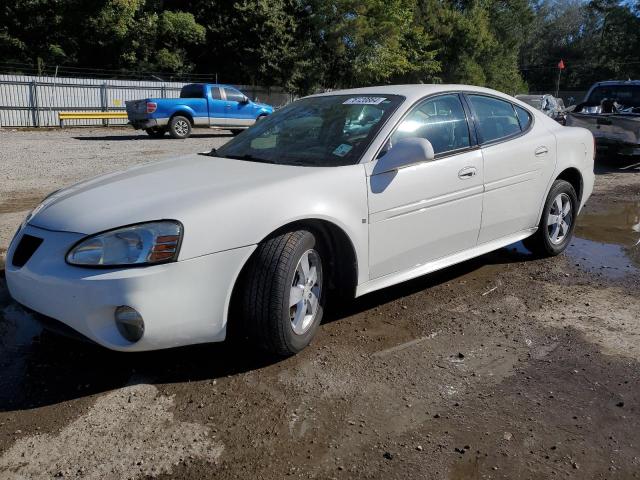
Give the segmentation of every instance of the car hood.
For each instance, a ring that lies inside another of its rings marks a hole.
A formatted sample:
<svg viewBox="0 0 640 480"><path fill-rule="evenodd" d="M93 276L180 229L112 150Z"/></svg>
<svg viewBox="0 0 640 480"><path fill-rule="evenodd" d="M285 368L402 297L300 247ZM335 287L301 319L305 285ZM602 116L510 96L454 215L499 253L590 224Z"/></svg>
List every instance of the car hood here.
<svg viewBox="0 0 640 480"><path fill-rule="evenodd" d="M257 107L269 110L273 110L273 108L271 105L255 102L254 101L254 105L258 106Z"/></svg>
<svg viewBox="0 0 640 480"><path fill-rule="evenodd" d="M205 210L209 212L223 205L229 208L238 197L251 195L255 201L259 201L261 192L269 191L279 184L300 176L311 175L316 168L276 165L221 158L194 154L180 158L148 164L90 179L59 191L47 198L34 211L28 223L49 230L92 234L130 224L163 219L176 219L185 224L198 221Z"/></svg>

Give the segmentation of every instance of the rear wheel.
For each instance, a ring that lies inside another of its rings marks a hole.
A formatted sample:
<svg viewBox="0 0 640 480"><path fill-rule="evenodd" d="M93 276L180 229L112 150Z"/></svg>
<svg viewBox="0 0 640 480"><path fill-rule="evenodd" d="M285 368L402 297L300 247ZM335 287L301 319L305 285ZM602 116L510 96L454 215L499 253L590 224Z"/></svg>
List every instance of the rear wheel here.
<svg viewBox="0 0 640 480"><path fill-rule="evenodd" d="M149 128L145 130L148 135L153 138L161 138L165 135L166 131L165 129L157 127L153 127L155 128Z"/></svg>
<svg viewBox="0 0 640 480"><path fill-rule="evenodd" d="M563 252L570 243L574 230L576 217L578 212L578 202L575 190L571 184L563 180L556 180L549 192L538 228L535 234L523 241L524 245L535 254L543 256L554 256Z"/></svg>
<svg viewBox="0 0 640 480"><path fill-rule="evenodd" d="M177 139L184 139L189 137L192 129L191 124L188 118L181 116L177 115L177 116L172 117L169 123L169 132L172 138Z"/></svg>
<svg viewBox="0 0 640 480"><path fill-rule="evenodd" d="M237 136L238 135L244 131L244 129L232 129L230 130L233 136Z"/></svg>
<svg viewBox="0 0 640 480"><path fill-rule="evenodd" d="M270 353L281 356L288 356L299 352L309 344L315 335L322 318L325 295L323 284L323 249L312 232L300 230L282 234L271 238L260 244L253 257L246 275L242 303L243 315L249 336L258 344Z"/></svg>

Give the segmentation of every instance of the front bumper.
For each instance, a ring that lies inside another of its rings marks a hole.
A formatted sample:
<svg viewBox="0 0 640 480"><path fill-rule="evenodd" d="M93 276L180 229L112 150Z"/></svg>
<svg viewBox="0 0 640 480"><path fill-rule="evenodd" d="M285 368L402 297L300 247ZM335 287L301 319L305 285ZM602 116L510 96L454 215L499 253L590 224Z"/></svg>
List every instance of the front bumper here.
<svg viewBox="0 0 640 480"><path fill-rule="evenodd" d="M17 233L7 253L6 278L10 294L19 303L41 314L61 322L93 341L109 349L124 351L143 351L225 340L227 315L232 289L242 267L256 246L249 246L172 263L139 268L91 269L68 265L64 259L68 249L85 235L74 233L49 231L28 225ZM121 305L131 306L141 314L145 323L145 333L137 343L131 343L120 334L114 321L114 310ZM17 268L11 262L18 241L24 233L44 239L42 243L23 267Z"/></svg>

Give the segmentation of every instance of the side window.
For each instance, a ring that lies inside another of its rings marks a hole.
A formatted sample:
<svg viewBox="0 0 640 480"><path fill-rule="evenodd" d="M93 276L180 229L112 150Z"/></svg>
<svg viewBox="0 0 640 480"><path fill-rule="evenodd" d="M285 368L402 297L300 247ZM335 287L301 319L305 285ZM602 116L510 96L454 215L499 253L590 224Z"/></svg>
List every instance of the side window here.
<svg viewBox="0 0 640 480"><path fill-rule="evenodd" d="M221 100L222 96L221 98L220 88L218 87L211 87L211 95L212 99L217 100Z"/></svg>
<svg viewBox="0 0 640 480"><path fill-rule="evenodd" d="M468 147L470 146L470 137L468 125L464 109L457 94L447 94L426 100L413 109L401 123L391 138L390 147L402 138L421 137L430 141L434 149L435 154L443 153Z"/></svg>
<svg viewBox="0 0 640 480"><path fill-rule="evenodd" d="M475 112L482 142L484 143L513 135L520 132L520 124L516 115L513 105L509 102L485 96L473 95L468 95Z"/></svg>
<svg viewBox="0 0 640 480"><path fill-rule="evenodd" d="M228 101L239 102L243 101L244 95L237 90L230 88L225 87L224 89L226 97Z"/></svg>
<svg viewBox="0 0 640 480"><path fill-rule="evenodd" d="M531 114L525 109L518 106L515 107L521 130L524 131L528 129L531 124L532 120Z"/></svg>
<svg viewBox="0 0 640 480"><path fill-rule="evenodd" d="M181 90L180 94L180 98L204 98L204 90L203 85L199 84L191 84L189 85L185 85Z"/></svg>

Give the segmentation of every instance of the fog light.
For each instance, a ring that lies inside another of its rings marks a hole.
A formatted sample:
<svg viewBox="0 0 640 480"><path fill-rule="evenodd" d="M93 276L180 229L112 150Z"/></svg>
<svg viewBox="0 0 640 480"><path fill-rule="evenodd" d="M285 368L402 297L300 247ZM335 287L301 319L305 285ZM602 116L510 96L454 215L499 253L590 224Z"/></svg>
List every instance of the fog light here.
<svg viewBox="0 0 640 480"><path fill-rule="evenodd" d="M116 308L114 317L116 325L119 331L124 338L131 342L136 342L141 339L144 333L144 322L141 315L134 309L128 306L120 306Z"/></svg>

